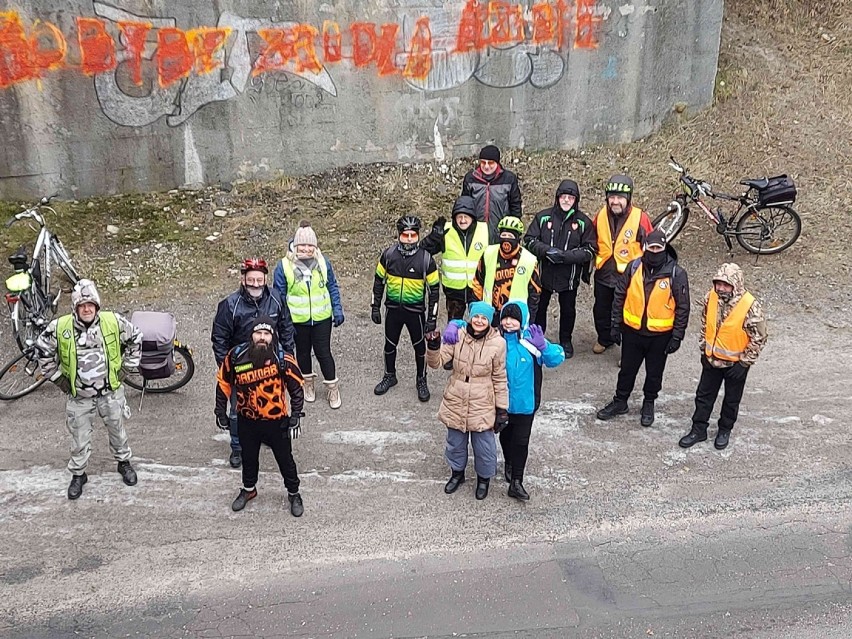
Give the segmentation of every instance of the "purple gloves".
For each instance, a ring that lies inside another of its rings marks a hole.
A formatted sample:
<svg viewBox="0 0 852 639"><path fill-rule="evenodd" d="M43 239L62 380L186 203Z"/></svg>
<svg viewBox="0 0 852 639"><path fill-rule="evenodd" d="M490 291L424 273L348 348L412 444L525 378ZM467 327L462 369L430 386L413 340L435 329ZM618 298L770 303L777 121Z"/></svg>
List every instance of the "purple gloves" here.
<svg viewBox="0 0 852 639"><path fill-rule="evenodd" d="M444 330L442 338L444 343L450 345L454 345L458 342L460 326L454 321L450 321Z"/></svg>
<svg viewBox="0 0 852 639"><path fill-rule="evenodd" d="M543 330L537 325L533 324L529 326L527 340L533 346L542 353L547 347L547 342L544 336Z"/></svg>

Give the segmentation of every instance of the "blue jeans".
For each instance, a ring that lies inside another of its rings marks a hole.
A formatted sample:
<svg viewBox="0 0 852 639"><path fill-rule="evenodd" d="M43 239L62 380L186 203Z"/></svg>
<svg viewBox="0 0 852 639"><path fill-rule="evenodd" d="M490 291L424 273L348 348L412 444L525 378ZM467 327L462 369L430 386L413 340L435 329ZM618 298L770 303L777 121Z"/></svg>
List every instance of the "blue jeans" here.
<svg viewBox="0 0 852 639"><path fill-rule="evenodd" d="M468 441L472 444L474 455L474 466L476 473L479 477L489 479L496 474L497 459L496 438L493 430L481 432L464 432L447 427L447 435L445 457L451 469L456 472L464 471L468 461Z"/></svg>
<svg viewBox="0 0 852 639"><path fill-rule="evenodd" d="M236 404L237 406L236 390L234 389L231 394L230 401L229 420L230 424L229 429L231 441L230 445L233 451L241 452L241 446L238 435Z"/></svg>

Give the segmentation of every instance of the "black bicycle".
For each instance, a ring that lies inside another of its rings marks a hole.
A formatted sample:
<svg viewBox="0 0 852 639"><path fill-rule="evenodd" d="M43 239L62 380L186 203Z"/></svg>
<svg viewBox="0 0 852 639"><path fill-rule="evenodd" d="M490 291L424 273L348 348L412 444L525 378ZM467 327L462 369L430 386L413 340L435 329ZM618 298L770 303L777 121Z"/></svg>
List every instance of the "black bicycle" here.
<svg viewBox="0 0 852 639"><path fill-rule="evenodd" d="M795 202L797 190L793 180L787 175L742 180L740 184L749 188L741 195L733 195L714 191L711 185L690 175L688 171L671 156L669 165L680 174L681 193L677 194L664 213L654 220L654 227L662 230L671 242L683 229L689 217L689 201L696 204L707 216L719 234L723 235L728 248L732 249L732 237L748 252L760 255L776 254L792 246L800 236L802 228L801 218L791 205ZM721 207L711 210L703 200L704 197L735 202L739 207L727 218Z"/></svg>

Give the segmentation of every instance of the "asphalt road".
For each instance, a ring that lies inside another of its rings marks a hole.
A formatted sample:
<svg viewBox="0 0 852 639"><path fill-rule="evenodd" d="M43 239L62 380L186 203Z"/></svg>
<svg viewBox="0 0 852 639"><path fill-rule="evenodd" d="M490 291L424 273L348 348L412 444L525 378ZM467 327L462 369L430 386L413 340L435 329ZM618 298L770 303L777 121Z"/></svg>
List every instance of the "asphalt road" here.
<svg viewBox="0 0 852 639"><path fill-rule="evenodd" d="M676 443L688 428L699 367L693 326L683 348L670 360L654 427L638 426L639 396L634 395L629 416L605 423L594 420L594 411L610 399L615 382L617 351L592 356L589 322L579 322L576 358L545 376L544 404L535 422L527 482L533 500L524 506L505 496L505 483L496 479L486 501L474 501L472 481L453 497L441 492L448 473L442 457L443 429L435 418L444 372L431 373L432 402L417 403L410 351L400 353L401 384L381 399L370 392L380 375L381 332L364 313L351 312L335 340L345 407L335 412L321 401L310 407L295 454L303 482L306 516L294 520L281 505L285 494L268 451L263 453L260 494L242 514L229 511L241 477L226 465L228 446L212 424L212 365L206 322L215 299L186 300L179 310L181 338L196 347L198 377L181 392L146 399L140 412L131 392L134 414L128 425L140 485L123 487L101 430L97 431L85 494L76 503L65 499L67 448L62 397L52 387L0 407L0 637L452 637L621 637L846 638L852 636L852 466L846 442L851 404L848 329L830 330L812 313L773 312L769 346L750 376L737 428L727 451L715 451L709 442L684 451Z"/></svg>

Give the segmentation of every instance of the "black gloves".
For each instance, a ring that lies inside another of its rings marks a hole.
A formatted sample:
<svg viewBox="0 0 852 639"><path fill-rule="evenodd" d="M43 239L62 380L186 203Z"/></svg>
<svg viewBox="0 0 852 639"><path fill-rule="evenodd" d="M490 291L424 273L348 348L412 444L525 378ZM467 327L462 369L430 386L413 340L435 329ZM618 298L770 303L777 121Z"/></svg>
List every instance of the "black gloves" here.
<svg viewBox="0 0 852 639"><path fill-rule="evenodd" d="M611 338L613 343L620 346L622 341L622 336L620 327L616 327L614 326L611 330Z"/></svg>
<svg viewBox="0 0 852 639"><path fill-rule="evenodd" d="M494 429L495 434L498 434L504 430L508 425L509 421L509 417L508 412L504 409L498 408L496 411L496 415Z"/></svg>
<svg viewBox="0 0 852 639"><path fill-rule="evenodd" d="M426 343L427 349L436 351L440 350L441 344L441 334L436 330L427 333L424 337Z"/></svg>
<svg viewBox="0 0 852 639"><path fill-rule="evenodd" d="M445 217L441 216L436 219L432 226L431 233L433 235L440 237L444 235L446 223L447 221Z"/></svg>
<svg viewBox="0 0 852 639"><path fill-rule="evenodd" d="M299 413L290 416L288 420L282 420L282 430L286 430L285 434L292 440L298 439L301 433L301 418L305 413Z"/></svg>
<svg viewBox="0 0 852 639"><path fill-rule="evenodd" d="M437 326L437 318L430 318L426 320L424 329L425 333L431 333L435 331Z"/></svg>
<svg viewBox="0 0 852 639"><path fill-rule="evenodd" d="M333 316L332 323L333 327L337 328L343 324L345 320L343 313L335 313Z"/></svg>
<svg viewBox="0 0 852 639"><path fill-rule="evenodd" d="M381 312L379 307L373 306L371 309L371 319L374 324L381 325Z"/></svg>
<svg viewBox="0 0 852 639"><path fill-rule="evenodd" d="M726 377L734 381L741 381L745 379L748 372L748 367L743 365L739 362L735 362L733 366L729 368L727 372Z"/></svg>
<svg viewBox="0 0 852 639"><path fill-rule="evenodd" d="M230 421L227 415L223 414L217 414L216 417L216 423L218 428L222 430L228 430L230 426Z"/></svg>
<svg viewBox="0 0 852 639"><path fill-rule="evenodd" d="M709 370L713 368L706 355L706 354L702 353L701 358L701 365L703 369L708 370Z"/></svg>
<svg viewBox="0 0 852 639"><path fill-rule="evenodd" d="M549 262L557 264L564 262L564 252L556 248L551 248L547 250L545 257Z"/></svg>
<svg viewBox="0 0 852 639"><path fill-rule="evenodd" d="M676 338L672 337L669 341L666 347L665 351L667 355L673 354L680 348L681 344L681 339Z"/></svg>

